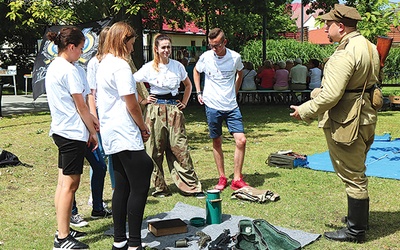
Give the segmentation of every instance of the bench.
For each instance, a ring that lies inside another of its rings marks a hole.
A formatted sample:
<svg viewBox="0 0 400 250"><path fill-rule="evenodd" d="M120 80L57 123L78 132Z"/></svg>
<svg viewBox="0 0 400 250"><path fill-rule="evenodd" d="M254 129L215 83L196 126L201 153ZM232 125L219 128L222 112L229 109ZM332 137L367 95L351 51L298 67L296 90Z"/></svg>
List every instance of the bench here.
<svg viewBox="0 0 400 250"><path fill-rule="evenodd" d="M239 90L238 97L238 103L273 103L277 104L281 103L284 104L297 103L308 99L310 94L312 90L308 89L304 90L273 90L267 89L269 90ZM298 95L301 95L300 101Z"/></svg>

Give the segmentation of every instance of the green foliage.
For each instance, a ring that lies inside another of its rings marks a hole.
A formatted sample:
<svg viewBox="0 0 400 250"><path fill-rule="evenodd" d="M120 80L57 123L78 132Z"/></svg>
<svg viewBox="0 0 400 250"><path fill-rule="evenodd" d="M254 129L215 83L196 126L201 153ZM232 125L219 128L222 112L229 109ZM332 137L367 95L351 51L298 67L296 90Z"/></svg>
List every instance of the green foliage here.
<svg viewBox="0 0 400 250"><path fill-rule="evenodd" d="M332 45L322 46L305 42L301 43L293 39L281 39L279 40L267 40L267 59L276 62L281 60L285 61L288 59L302 58L303 62L307 62L313 58L323 61L323 59L328 58L333 52L336 46ZM262 41L258 40L254 40L249 42L241 49L241 54L244 61L251 61L256 67L262 65Z"/></svg>
<svg viewBox="0 0 400 250"><path fill-rule="evenodd" d="M400 47L395 47L397 48L391 48L388 55L387 59L386 59L384 68L385 72L397 72L399 71L400 59Z"/></svg>

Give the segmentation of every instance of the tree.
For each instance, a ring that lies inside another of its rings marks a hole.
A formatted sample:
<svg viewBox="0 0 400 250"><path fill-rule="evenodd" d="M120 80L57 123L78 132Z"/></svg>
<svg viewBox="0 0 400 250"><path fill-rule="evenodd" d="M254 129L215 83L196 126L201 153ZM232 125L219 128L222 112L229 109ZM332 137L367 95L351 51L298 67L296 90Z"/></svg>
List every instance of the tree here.
<svg viewBox="0 0 400 250"><path fill-rule="evenodd" d="M173 28L183 28L186 22L195 22L199 27L206 28L208 23L210 27L219 27L223 28L229 40L229 46L237 50L249 40L262 37L262 17L265 16L268 22L267 31L269 38L275 38L279 32L294 31L296 27L290 17L287 7L290 2L286 0L186 0L179 1L169 0L157 0L153 1L141 0L115 0L111 1L103 0L82 1L78 0L43 0L39 1L33 0L15 0L6 4L4 0L0 0L1 5L8 20L4 23L16 25L12 29L2 30L5 34L18 26L25 31L20 34L30 34L35 40L40 38L46 26L64 24L68 25L96 20L110 16L116 16L115 20L128 20L140 35L144 29L161 31L164 23ZM136 39L134 60L138 67L142 66L143 60L142 39ZM22 37L14 38L8 35L7 40L14 44L22 43L26 40ZM27 30L36 30L33 35Z"/></svg>
<svg viewBox="0 0 400 250"><path fill-rule="evenodd" d="M378 36L385 36L390 29L390 25L397 27L399 26L400 12L396 11L400 8L400 3L392 3L388 0L349 0L345 2L346 5L354 7L358 10L363 19L360 23L359 21L358 28L363 36L375 43ZM310 11L314 11L319 8L324 10L326 12L330 11L338 1L334 0L319 0L315 1L311 0L303 0L303 5L311 4Z"/></svg>

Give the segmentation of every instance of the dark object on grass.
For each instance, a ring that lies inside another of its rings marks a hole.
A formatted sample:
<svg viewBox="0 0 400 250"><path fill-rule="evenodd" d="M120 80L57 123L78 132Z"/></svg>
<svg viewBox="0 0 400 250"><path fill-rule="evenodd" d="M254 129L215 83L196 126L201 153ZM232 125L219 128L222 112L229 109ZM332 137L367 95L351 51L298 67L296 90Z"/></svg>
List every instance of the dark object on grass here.
<svg viewBox="0 0 400 250"><path fill-rule="evenodd" d="M9 151L3 150L0 147L0 167L14 166L18 166L21 165L27 167L32 167L32 166L21 162L17 156Z"/></svg>
<svg viewBox="0 0 400 250"><path fill-rule="evenodd" d="M210 243L208 249L211 250L227 250L231 249L228 245L231 241L230 230L228 229L224 229L223 233L220 234L215 240Z"/></svg>

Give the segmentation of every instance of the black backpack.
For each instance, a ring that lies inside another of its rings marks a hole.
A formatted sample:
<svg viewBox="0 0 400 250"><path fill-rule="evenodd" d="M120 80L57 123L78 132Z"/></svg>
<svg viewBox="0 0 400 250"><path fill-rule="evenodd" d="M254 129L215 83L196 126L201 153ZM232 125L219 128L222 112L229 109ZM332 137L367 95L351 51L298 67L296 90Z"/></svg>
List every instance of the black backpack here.
<svg viewBox="0 0 400 250"><path fill-rule="evenodd" d="M13 166L23 165L24 166L31 167L30 165L22 163L16 155L8 151L0 149L0 167Z"/></svg>

